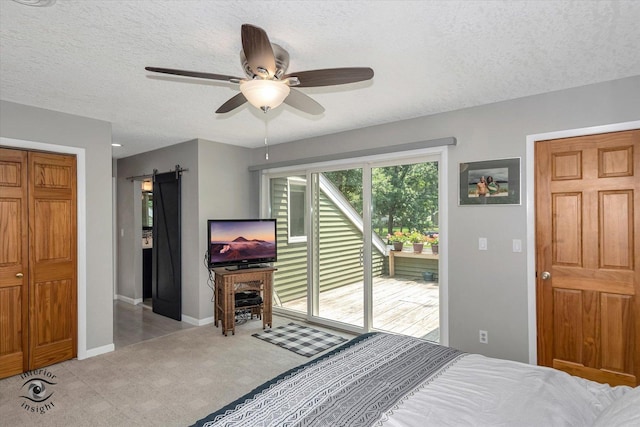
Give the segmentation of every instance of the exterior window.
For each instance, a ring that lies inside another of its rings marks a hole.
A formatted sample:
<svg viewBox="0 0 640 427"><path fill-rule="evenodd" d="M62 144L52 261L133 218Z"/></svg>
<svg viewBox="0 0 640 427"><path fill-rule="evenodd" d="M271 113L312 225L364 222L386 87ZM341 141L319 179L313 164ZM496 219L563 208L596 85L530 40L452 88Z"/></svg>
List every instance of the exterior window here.
<svg viewBox="0 0 640 427"><path fill-rule="evenodd" d="M288 238L289 242L307 242L307 237L305 231L305 215L306 193L306 181L302 179L289 177L288 180L288 184L287 188L288 192Z"/></svg>

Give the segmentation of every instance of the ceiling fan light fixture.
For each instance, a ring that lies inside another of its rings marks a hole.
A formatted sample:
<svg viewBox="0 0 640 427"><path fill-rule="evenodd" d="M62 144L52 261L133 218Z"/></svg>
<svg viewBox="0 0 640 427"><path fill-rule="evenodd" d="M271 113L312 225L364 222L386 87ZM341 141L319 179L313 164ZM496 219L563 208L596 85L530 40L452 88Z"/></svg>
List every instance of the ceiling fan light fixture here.
<svg viewBox="0 0 640 427"><path fill-rule="evenodd" d="M324 113L324 108L297 88L343 85L373 79L374 71L368 67L349 67L311 70L285 74L289 64L289 54L283 47L271 42L263 29L249 24L243 24L241 28L242 48L239 56L247 79L226 75L204 72L154 67L144 67L147 71L205 79L224 81L240 85L240 92L229 99L216 110L216 114L228 113L248 102L265 113L279 106L285 99L289 106L309 114L316 115ZM19 0L23 1L55 1L53 0ZM293 92L289 87L294 87Z"/></svg>
<svg viewBox="0 0 640 427"><path fill-rule="evenodd" d="M244 81L240 83L240 90L250 104L266 112L279 106L289 94L290 90L289 86L282 82L273 80L254 79L256 80Z"/></svg>

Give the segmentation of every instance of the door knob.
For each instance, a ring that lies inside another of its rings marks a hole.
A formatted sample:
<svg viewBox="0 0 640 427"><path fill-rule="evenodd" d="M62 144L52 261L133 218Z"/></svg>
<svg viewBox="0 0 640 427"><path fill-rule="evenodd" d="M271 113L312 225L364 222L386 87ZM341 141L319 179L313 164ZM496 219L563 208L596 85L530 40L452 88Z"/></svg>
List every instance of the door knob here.
<svg viewBox="0 0 640 427"><path fill-rule="evenodd" d="M541 276L542 280L547 280L551 278L551 273L550 273L546 271L544 272L543 272Z"/></svg>
<svg viewBox="0 0 640 427"><path fill-rule="evenodd" d="M23 273L17 273L16 276L17 278L21 278L23 277Z"/></svg>

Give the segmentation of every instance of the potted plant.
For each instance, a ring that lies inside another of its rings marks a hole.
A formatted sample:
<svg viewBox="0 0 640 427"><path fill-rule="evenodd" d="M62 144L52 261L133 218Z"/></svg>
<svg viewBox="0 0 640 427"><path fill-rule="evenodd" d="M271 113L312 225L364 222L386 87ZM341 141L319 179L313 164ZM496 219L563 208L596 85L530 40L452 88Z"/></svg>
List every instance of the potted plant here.
<svg viewBox="0 0 640 427"><path fill-rule="evenodd" d="M412 243L413 245L413 249L414 253L422 253L423 248L425 240L425 236L421 233L414 229L408 235L408 241Z"/></svg>
<svg viewBox="0 0 640 427"><path fill-rule="evenodd" d="M389 243L393 245L394 249L392 250L397 251L402 251L404 243L407 239L406 235L400 231L396 231L392 234L388 234L387 237Z"/></svg>
<svg viewBox="0 0 640 427"><path fill-rule="evenodd" d="M433 255L434 254L438 254L439 252L439 234L437 233L429 233L426 237L426 241L429 246L431 247Z"/></svg>

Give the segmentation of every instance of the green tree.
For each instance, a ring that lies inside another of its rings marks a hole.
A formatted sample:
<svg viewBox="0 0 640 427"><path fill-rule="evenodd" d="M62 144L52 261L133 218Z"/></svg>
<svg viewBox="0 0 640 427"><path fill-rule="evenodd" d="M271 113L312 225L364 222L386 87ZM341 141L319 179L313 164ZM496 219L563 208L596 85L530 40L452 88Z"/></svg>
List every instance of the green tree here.
<svg viewBox="0 0 640 427"><path fill-rule="evenodd" d="M436 161L418 164L393 166L374 169L372 179L375 204L373 212L375 217L386 218L386 234L390 234L396 229L405 230L415 229L422 231L438 226L432 222L438 206L438 171Z"/></svg>
<svg viewBox="0 0 640 427"><path fill-rule="evenodd" d="M374 230L382 237L392 234L394 230L405 230L416 229L420 231L426 231L439 227L435 220L438 208L438 162L427 162L415 164L374 168L372 172L373 211L372 216ZM351 169L342 171L326 172L325 176L337 187L356 210L362 215L362 169Z"/></svg>
<svg viewBox="0 0 640 427"><path fill-rule="evenodd" d="M340 191L345 198L349 201L351 205L361 216L363 215L362 186L362 169L349 169L339 171L325 172L324 174Z"/></svg>

